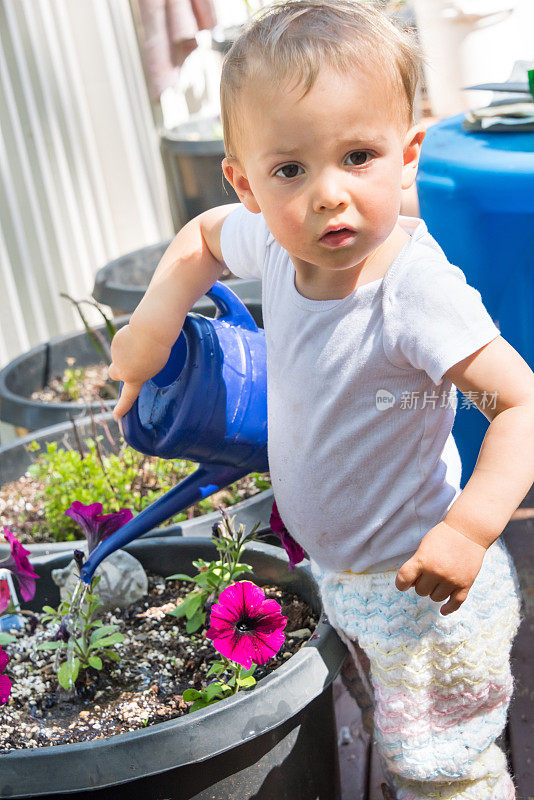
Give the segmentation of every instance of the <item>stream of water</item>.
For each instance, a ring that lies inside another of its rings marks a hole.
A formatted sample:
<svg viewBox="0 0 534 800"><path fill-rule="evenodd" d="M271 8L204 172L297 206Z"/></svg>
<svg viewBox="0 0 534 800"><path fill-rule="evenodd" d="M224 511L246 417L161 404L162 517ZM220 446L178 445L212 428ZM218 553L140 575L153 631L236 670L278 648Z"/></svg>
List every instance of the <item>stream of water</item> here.
<svg viewBox="0 0 534 800"><path fill-rule="evenodd" d="M64 620L65 628L70 635L67 644L67 663L71 669L69 671L71 675L74 662L74 647L78 625L80 620L82 605L89 587L83 580L79 579L73 594L69 611ZM58 648L55 653L55 658L54 669L57 673L60 665L60 657L63 648ZM71 688L74 683L71 678L69 685Z"/></svg>

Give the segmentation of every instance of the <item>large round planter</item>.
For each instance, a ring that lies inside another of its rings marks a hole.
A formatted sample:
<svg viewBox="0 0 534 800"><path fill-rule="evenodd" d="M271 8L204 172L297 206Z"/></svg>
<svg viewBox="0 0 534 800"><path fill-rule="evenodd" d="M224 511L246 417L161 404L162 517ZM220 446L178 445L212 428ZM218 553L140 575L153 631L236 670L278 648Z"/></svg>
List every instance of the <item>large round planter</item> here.
<svg viewBox="0 0 534 800"><path fill-rule="evenodd" d="M217 115L185 122L172 129L161 129L160 134L160 146L165 172L172 216L175 230L179 230L184 224L203 212L216 206L239 202L239 199L230 183L224 177L221 166L225 153L220 119Z"/></svg>
<svg viewBox="0 0 534 800"><path fill-rule="evenodd" d="M171 239L163 242L133 251L111 261L97 272L92 296L98 301L124 314L133 312L141 301L157 266ZM243 280L235 277L225 281L225 285L232 289L247 307L259 327L263 327L261 280ZM210 317L215 316L215 305L205 295L192 307L194 312Z"/></svg>
<svg viewBox="0 0 534 800"><path fill-rule="evenodd" d="M13 360L0 371L0 419L7 423L31 431L69 420L69 415L73 417L87 416L89 406L94 414L101 413L103 409L111 410L117 402L113 399L88 404L71 402L50 403L30 399L32 392L43 388L52 376L61 375L68 365L67 358L75 357L77 367L92 366L100 360L87 332L82 331L61 335L35 347ZM97 276L94 295L97 300L118 308L124 305L126 311L133 311L144 294L160 256L139 258L139 262L146 263L142 271L139 266L132 269L134 277L127 288L126 281L132 258L135 266L137 255L153 248L145 248L122 257L104 267ZM263 325L261 310L261 282L233 279L225 282L240 298L247 307L259 326ZM210 317L215 315L215 306L208 297L203 297L193 306L192 311ZM114 319L115 326L119 328L128 323L130 314ZM109 342L105 326L97 326L97 330L104 334ZM163 252L167 245L161 245Z"/></svg>
<svg viewBox="0 0 534 800"><path fill-rule="evenodd" d="M282 666L258 682L253 691L243 692L197 712L133 732L87 742L0 754L0 796L4 798L40 798L59 800L73 794L85 800L129 800L133 797L172 800L251 800L339 800L340 792L332 685L347 651L332 627L321 620L313 638ZM307 564L289 573L287 556L277 548L253 542L246 550L246 560L252 565L257 585L272 583L288 587L321 613L319 591ZM149 569L165 576L177 571L195 575L192 560L199 557L211 559L217 555L214 546L206 540L156 539L134 542L126 548ZM65 554L35 560L34 567L41 576L32 606L35 611L44 603L57 604L59 592L50 579L50 570L64 565L69 558Z"/></svg>
<svg viewBox="0 0 534 800"><path fill-rule="evenodd" d="M26 472L35 455L28 452L27 445L34 441L39 444L40 452L46 451L46 442L56 442L60 445L76 448L76 436L71 422L55 425L20 438L14 443L0 448L0 468L1 484L16 480ZM248 531L259 521L261 530L268 528L273 501L273 489L268 489L234 505L229 511L232 515L237 514L236 523L242 523ZM180 523L154 529L142 537L184 536L191 537L209 537L213 523L221 519L218 510L210 513ZM104 452L111 452L111 445L105 434L104 424L108 429L114 441L118 441L119 429L111 413L94 416L96 433L105 435L100 444ZM34 554L49 554L65 551L71 552L79 545L74 541L53 543L39 543L25 546ZM75 420L76 430L81 441L93 435L91 419L86 417ZM0 558L5 557L9 549L6 545L0 544ZM272 542L278 542L279 538L273 534Z"/></svg>
<svg viewBox="0 0 534 800"><path fill-rule="evenodd" d="M116 403L115 399L103 400L89 404L73 402L44 402L30 399L32 392L43 389L52 377L62 374L69 365L67 359L73 357L77 368L91 366L101 361L101 357L97 352L88 333L84 330L55 337L44 344L40 344L8 363L0 372L0 420L31 431L69 420L69 415L75 418L87 415L89 405L94 415L102 412L103 408L111 411ZM127 324L130 316L124 316L113 321L118 329ZM110 342L105 325L95 327Z"/></svg>

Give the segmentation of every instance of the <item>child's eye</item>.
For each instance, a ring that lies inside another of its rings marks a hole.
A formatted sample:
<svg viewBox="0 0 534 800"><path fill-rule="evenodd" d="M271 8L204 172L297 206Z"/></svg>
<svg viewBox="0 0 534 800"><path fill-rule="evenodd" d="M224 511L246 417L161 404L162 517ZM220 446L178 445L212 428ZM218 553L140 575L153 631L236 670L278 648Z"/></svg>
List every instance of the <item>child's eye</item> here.
<svg viewBox="0 0 534 800"><path fill-rule="evenodd" d="M348 158L356 157L354 163L351 165L356 166L361 166L365 165L367 157L371 157L369 153L365 151L354 151L349 154Z"/></svg>
<svg viewBox="0 0 534 800"><path fill-rule="evenodd" d="M284 174L280 177L289 178L293 178L297 176L295 171L301 168L296 164L288 164L279 168L275 174L276 175L283 170L287 170L290 174Z"/></svg>

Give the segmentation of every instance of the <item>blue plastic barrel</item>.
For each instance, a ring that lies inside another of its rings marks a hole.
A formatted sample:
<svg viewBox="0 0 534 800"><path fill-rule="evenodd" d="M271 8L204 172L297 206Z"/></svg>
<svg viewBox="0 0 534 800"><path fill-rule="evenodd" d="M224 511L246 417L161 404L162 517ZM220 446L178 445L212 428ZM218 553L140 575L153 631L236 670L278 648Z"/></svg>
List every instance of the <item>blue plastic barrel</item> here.
<svg viewBox="0 0 534 800"><path fill-rule="evenodd" d="M429 127L423 144L417 183L422 218L450 261L462 269L468 283L478 289L485 305L504 337L534 369L534 132L522 133L467 132L461 127L465 115L459 114ZM471 476L489 422L474 406L466 407L460 393L453 433L462 459L462 488Z"/></svg>

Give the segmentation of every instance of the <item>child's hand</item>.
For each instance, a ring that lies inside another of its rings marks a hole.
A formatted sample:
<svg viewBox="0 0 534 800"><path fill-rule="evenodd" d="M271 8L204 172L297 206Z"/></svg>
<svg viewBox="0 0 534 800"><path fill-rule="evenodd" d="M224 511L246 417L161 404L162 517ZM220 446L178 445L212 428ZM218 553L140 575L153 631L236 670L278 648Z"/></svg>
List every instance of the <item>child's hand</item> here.
<svg viewBox="0 0 534 800"><path fill-rule="evenodd" d="M443 521L429 531L422 540L416 553L402 565L397 574L395 584L399 590L405 591L413 586L419 596L430 596L432 600L439 602L451 597L440 609L440 614L446 615L458 610L467 597L469 590L481 568L486 548L470 539Z"/></svg>
<svg viewBox="0 0 534 800"><path fill-rule="evenodd" d="M158 373L166 364L170 356L171 348L151 338L134 332L128 324L116 332L112 340L111 349L112 362L108 370L110 379L124 381L120 397L113 411L114 418L118 420L130 409L138 395L144 383Z"/></svg>

